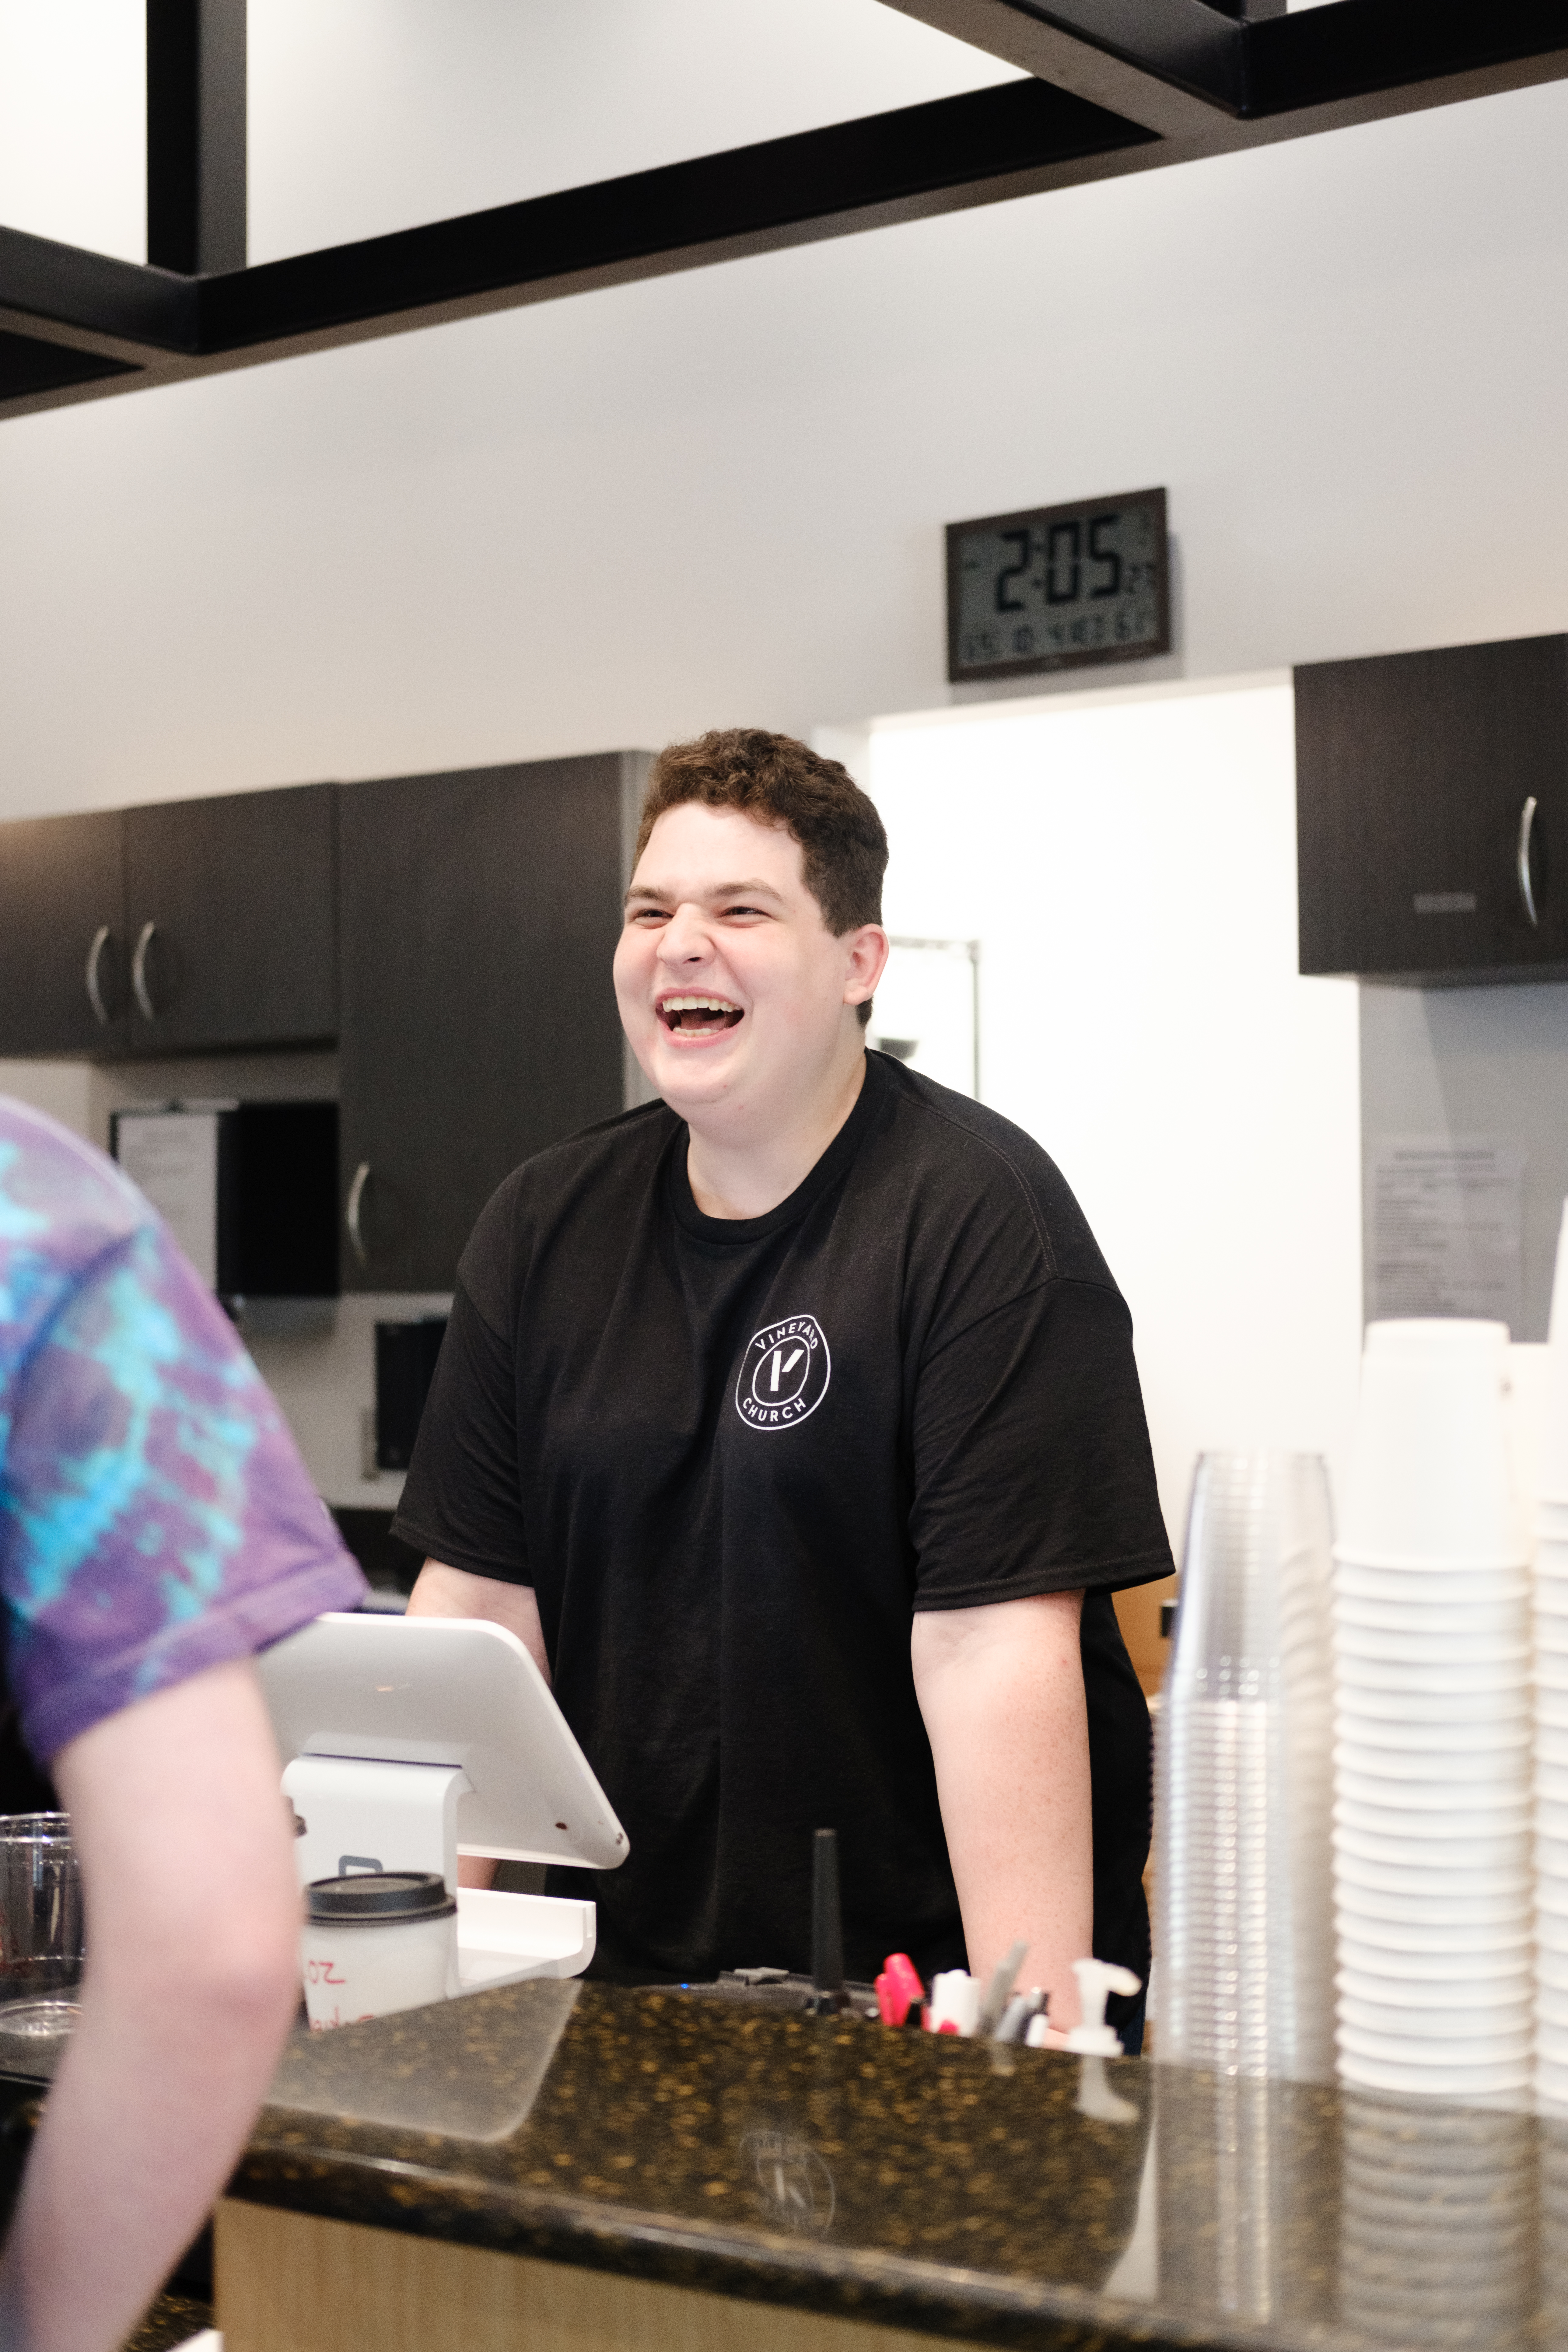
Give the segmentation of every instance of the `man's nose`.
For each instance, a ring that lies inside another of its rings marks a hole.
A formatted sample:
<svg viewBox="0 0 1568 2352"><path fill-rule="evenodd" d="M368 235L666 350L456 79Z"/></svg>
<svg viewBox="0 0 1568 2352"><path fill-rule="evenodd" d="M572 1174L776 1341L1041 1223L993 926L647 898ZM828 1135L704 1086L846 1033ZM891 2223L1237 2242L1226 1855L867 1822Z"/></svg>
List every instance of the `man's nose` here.
<svg viewBox="0 0 1568 2352"><path fill-rule="evenodd" d="M670 964L684 963L705 959L711 951L711 943L706 921L700 909L689 903L676 907L659 939L659 960Z"/></svg>

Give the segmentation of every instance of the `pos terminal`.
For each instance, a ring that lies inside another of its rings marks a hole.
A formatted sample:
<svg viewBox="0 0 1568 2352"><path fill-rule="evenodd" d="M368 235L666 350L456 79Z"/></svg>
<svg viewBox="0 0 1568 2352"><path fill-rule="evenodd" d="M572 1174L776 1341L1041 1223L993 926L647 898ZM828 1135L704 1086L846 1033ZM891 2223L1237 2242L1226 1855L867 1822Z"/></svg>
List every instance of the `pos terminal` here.
<svg viewBox="0 0 1568 2352"><path fill-rule="evenodd" d="M591 1962L595 1946L595 1906L590 1902L457 1886L458 1853L613 1870L627 1857L627 1838L532 1658L512 1633L489 1621L330 1612L259 1655L258 1673L286 1767L281 1785L295 1811L300 1885L360 1871L439 1871L458 1900L458 1988L464 1992L532 1978L578 1976Z"/></svg>

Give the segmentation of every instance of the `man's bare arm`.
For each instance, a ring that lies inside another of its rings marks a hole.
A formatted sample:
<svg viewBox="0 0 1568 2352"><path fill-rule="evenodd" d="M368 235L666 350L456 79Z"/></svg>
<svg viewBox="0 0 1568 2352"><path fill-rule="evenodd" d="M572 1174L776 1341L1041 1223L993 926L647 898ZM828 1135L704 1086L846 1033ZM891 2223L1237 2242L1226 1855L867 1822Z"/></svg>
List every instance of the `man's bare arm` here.
<svg viewBox="0 0 1568 2352"><path fill-rule="evenodd" d="M534 1589L479 1575L426 1559L410 1597L407 1613L484 1619L502 1625L521 1639L549 1685L551 1676ZM458 1882L463 1886L487 1888L494 1882L496 1862L481 1856L458 1855Z"/></svg>
<svg viewBox="0 0 1568 2352"><path fill-rule="evenodd" d="M409 1600L407 1613L483 1619L500 1624L521 1639L548 1684L551 1676L534 1589L461 1570L426 1559Z"/></svg>
<svg viewBox="0 0 1568 2352"><path fill-rule="evenodd" d="M121 2344L205 2219L245 2142L299 2002L299 1896L276 1747L253 1667L247 1660L218 1665L111 1716L68 1744L52 1764L81 1857L89 1956L79 2021L48 2099L0 2269L0 2342L18 2352L109 2352Z"/></svg>
<svg viewBox="0 0 1568 2352"><path fill-rule="evenodd" d="M1070 1592L914 1615L910 1652L916 1691L933 1755L941 1807L961 1908L971 1971L984 1980L1016 1937L1030 1946L1021 1981L1048 1990L1054 2025L1071 2025L1080 2017L1071 1963L1091 1952L1093 1916L1091 1814L1087 1717L1079 1645L1080 1592Z"/></svg>

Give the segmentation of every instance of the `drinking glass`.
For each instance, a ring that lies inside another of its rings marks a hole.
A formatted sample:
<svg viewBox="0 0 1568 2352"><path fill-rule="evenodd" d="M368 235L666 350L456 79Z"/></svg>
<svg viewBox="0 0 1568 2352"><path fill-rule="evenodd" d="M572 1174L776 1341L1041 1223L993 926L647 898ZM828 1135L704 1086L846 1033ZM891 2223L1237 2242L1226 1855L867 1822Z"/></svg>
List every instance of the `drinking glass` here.
<svg viewBox="0 0 1568 2352"><path fill-rule="evenodd" d="M0 2003L59 1992L79 1984L84 1962L83 1915L79 1864L67 1815L60 1811L0 1816Z"/></svg>

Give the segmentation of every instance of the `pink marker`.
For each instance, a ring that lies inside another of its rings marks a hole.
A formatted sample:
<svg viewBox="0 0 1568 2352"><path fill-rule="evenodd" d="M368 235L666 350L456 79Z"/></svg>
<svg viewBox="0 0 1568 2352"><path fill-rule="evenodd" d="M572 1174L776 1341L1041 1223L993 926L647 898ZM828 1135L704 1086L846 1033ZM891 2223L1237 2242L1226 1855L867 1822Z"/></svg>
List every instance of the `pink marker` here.
<svg viewBox="0 0 1568 2352"><path fill-rule="evenodd" d="M925 1997L923 1985L909 1957L901 1952L889 1956L875 1985L879 2014L884 2024L897 2028L904 2025L911 2009L920 2005Z"/></svg>

